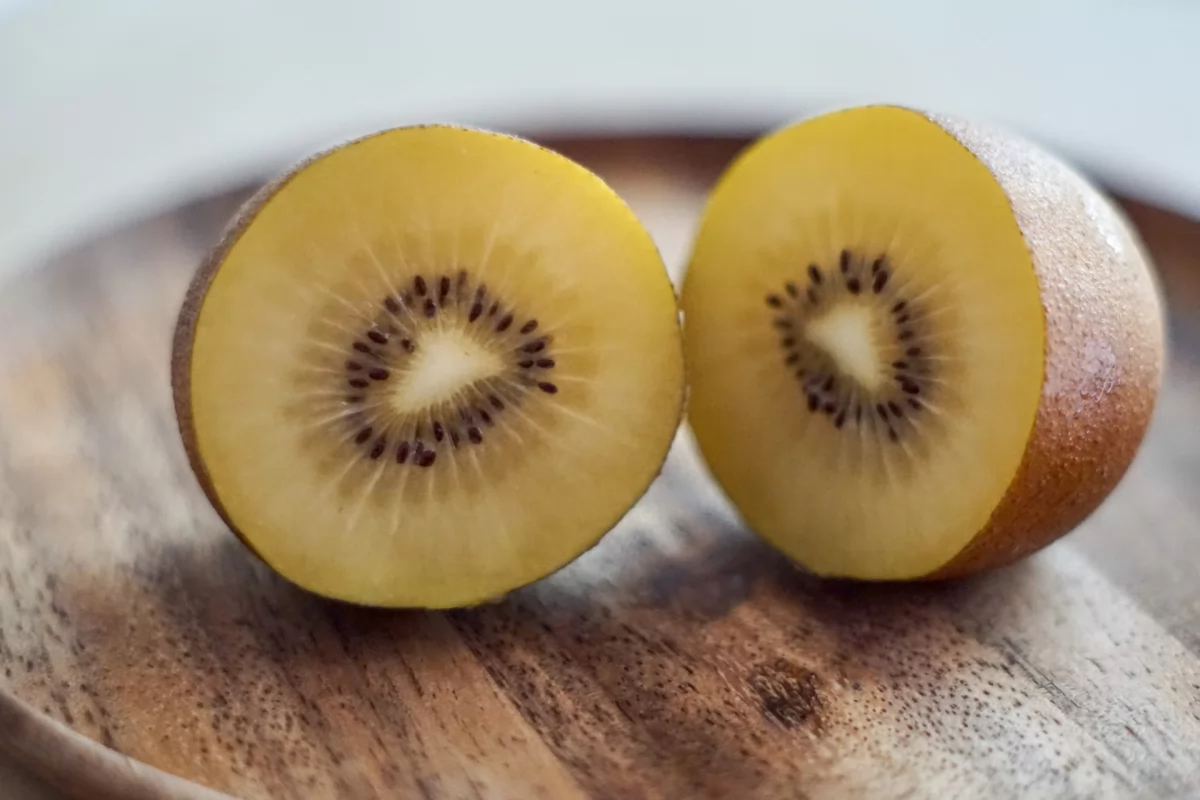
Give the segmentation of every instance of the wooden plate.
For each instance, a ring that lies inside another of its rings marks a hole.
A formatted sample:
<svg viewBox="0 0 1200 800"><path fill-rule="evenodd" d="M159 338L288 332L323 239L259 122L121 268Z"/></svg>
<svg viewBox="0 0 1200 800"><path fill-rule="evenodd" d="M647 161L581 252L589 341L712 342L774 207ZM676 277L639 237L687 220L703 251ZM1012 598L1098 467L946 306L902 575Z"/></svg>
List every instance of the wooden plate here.
<svg viewBox="0 0 1200 800"><path fill-rule="evenodd" d="M739 527L682 436L660 482L600 547L561 573L496 605L454 613L378 613L320 601L293 588L257 563L219 523L185 464L169 408L168 337L178 302L196 261L242 194L192 205L84 247L5 287L0 300L0 745L80 797L392 798L995 797L1165 797L1200 791L1200 491L1200 235L1193 224L1137 207L1134 215L1162 261L1174 312L1172 369L1153 430L1132 472L1109 502L1076 533L1033 559L998 574L946 586L825 585L800 574ZM607 176L648 222L677 270L703 190L735 147L727 142L556 143Z"/></svg>

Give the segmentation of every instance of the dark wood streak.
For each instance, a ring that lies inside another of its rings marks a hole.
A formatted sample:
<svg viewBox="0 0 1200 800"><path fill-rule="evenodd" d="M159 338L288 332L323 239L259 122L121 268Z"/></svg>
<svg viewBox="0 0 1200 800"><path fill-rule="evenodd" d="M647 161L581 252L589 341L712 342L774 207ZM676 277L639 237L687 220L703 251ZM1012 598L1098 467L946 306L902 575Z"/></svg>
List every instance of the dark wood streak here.
<svg viewBox="0 0 1200 800"><path fill-rule="evenodd" d="M246 798L758 798L946 796L1165 797L1200 793L1200 583L1194 579L1200 524L1200 226L1136 204L1130 211L1160 259L1172 309L1173 359L1158 416L1136 465L1108 503L1075 534L1024 564L977 579L944 585L866 586L811 579L747 533L701 469L686 433L644 501L600 545L557 575L492 605L449 613L384 613L323 602L299 591L248 554L203 498L182 454L165 379L174 311L196 260L241 197L229 197L163 216L73 252L0 291L0 746L75 797L211 798L213 789ZM655 162L682 191L666 206L628 191L633 206L678 257L706 187L740 142L630 142L620 146L574 142L567 150L621 188Z"/></svg>

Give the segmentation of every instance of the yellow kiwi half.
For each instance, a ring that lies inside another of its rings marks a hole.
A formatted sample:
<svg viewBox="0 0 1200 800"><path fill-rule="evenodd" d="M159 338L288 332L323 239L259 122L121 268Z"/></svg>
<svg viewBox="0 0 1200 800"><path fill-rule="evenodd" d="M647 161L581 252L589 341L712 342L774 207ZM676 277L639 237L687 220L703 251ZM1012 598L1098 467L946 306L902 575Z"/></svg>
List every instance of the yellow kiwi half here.
<svg viewBox="0 0 1200 800"><path fill-rule="evenodd" d="M180 313L173 358L175 401L184 445L204 490L226 522L263 561L298 585L321 595L372 606L454 607L488 600L548 575L594 545L640 497L660 470L680 420L684 387L682 345L675 295L654 243L627 206L597 177L567 158L515 137L447 126L391 129L321 153L288 171L245 205L191 286Z"/></svg>
<svg viewBox="0 0 1200 800"><path fill-rule="evenodd" d="M708 466L752 528L802 565L821 575L878 580L958 576L1007 564L1050 543L1085 519L1114 488L1133 459L1151 418L1163 370L1163 331L1155 279L1141 244L1110 201L1061 161L1015 136L953 117L884 105L845 109L808 119L769 135L740 156L722 176L704 211L683 287L685 349L691 386L689 421Z"/></svg>

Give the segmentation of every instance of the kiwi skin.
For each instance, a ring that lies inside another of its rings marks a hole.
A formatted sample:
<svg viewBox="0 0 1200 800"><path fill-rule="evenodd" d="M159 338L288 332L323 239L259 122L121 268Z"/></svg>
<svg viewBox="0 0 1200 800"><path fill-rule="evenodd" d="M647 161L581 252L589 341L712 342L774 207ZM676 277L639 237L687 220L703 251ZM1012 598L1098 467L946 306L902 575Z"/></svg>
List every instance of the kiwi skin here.
<svg viewBox="0 0 1200 800"><path fill-rule="evenodd" d="M397 130L434 127L476 131L490 135L519 138L506 133L442 124L424 124L383 129L331 145L296 162L260 188L240 206L197 268L184 294L174 329L170 369L173 402L177 426L188 462L200 487L219 518L248 551L267 567L277 572L273 566L241 531L222 503L199 450L191 404L191 361L197 323L204 300L212 283L231 250L265 205L294 178L311 165L344 148ZM687 383L685 366L683 388L675 422L676 429L682 424L686 411ZM603 539L602 535L574 557L579 558ZM479 598L477 605L500 601L501 597ZM661 474L669 453L668 449L656 473ZM554 152L537 143L522 139L533 146L548 152ZM624 516L623 511L608 527L614 527ZM642 496L651 489L652 483L646 486Z"/></svg>
<svg viewBox="0 0 1200 800"><path fill-rule="evenodd" d="M1039 286L1045 326L1045 364L1040 403L1021 464L986 526L951 560L925 578L931 580L961 577L1006 566L1043 548L1075 528L1101 504L1123 478L1138 451L1149 426L1163 379L1166 349L1161 293L1153 266L1137 233L1111 200L1062 161L1021 138L952 116L920 112L961 144L989 169L1008 197L1031 256Z"/></svg>

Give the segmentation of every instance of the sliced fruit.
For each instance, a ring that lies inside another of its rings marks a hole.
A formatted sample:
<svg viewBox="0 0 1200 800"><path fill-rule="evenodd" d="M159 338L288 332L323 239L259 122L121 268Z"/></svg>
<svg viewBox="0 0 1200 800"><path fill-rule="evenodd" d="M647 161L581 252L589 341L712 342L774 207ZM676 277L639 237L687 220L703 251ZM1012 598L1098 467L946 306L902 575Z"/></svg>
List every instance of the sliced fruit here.
<svg viewBox="0 0 1200 800"><path fill-rule="evenodd" d="M661 467L682 415L683 361L676 300L658 251L633 214L600 179L558 154L512 137L450 126L394 129L349 143L296 166L250 201L196 277L180 314L172 365L176 405L187 453L203 487L223 518L263 560L285 577L316 594L374 606L454 607L485 601L550 574L592 546L640 498Z"/></svg>
<svg viewBox="0 0 1200 800"><path fill-rule="evenodd" d="M706 463L751 527L798 562L819 574L866 579L907 579L956 576L1003 565L1039 549L1076 526L1111 492L1135 456L1153 411L1163 366L1163 333L1155 280L1139 242L1110 202L1060 160L1013 136L951 117L891 106L850 108L809 119L768 136L736 160L715 188L703 216L684 283L685 348L691 383L689 420Z"/></svg>

